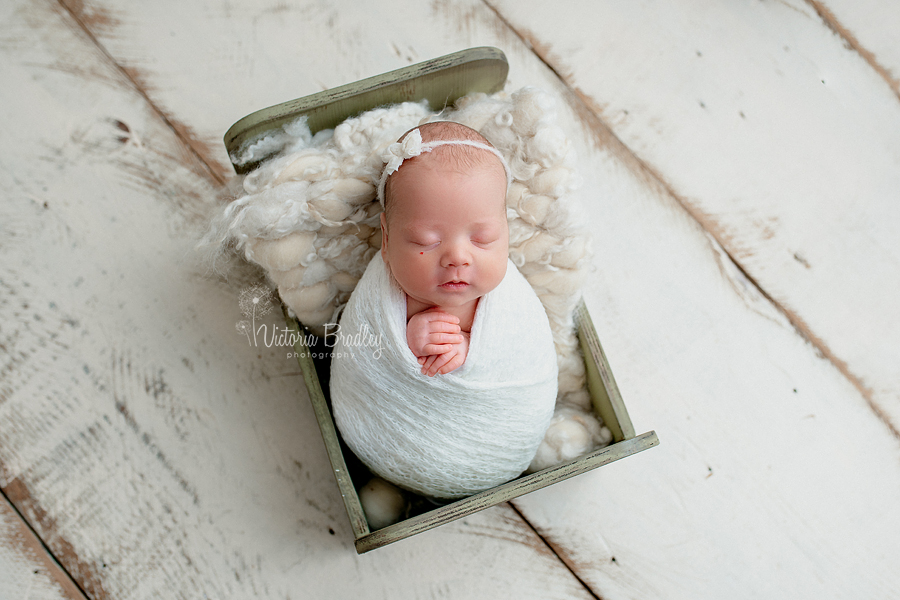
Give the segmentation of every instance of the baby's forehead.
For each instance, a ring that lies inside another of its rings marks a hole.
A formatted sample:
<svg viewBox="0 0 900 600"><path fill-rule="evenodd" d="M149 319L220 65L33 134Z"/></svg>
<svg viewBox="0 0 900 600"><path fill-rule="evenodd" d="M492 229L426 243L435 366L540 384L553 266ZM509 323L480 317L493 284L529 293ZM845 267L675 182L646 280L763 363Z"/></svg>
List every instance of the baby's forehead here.
<svg viewBox="0 0 900 600"><path fill-rule="evenodd" d="M446 172L465 173L476 171L496 171L505 179L505 167L499 158L491 152L481 148L465 145L442 145L420 155L409 161L408 166L413 167L417 165Z"/></svg>
<svg viewBox="0 0 900 600"><path fill-rule="evenodd" d="M422 194L431 195L434 190L444 189L451 190L464 186L486 192L484 198L486 203L492 205L496 202L497 207L505 218L506 195L506 175L502 163L482 160L470 165L461 165L457 157L442 156L445 147L440 147L429 153L418 156L404 164L402 168L392 176L396 179L391 193L388 213L393 214L396 208L403 206L415 206L417 213L427 212L439 212L448 208L448 204L431 206L430 211L425 210L429 203L421 204ZM489 152L483 152L490 158L494 158ZM453 194L444 197L453 198Z"/></svg>
<svg viewBox="0 0 900 600"><path fill-rule="evenodd" d="M492 153L474 148L459 146L442 146L406 162L393 176L395 184L393 192L397 200L403 200L402 190L414 187L416 181L421 181L421 174L426 171L434 179L459 179L474 178L489 179L505 186L506 182L506 173L503 165ZM474 156L469 153L478 153L484 156Z"/></svg>

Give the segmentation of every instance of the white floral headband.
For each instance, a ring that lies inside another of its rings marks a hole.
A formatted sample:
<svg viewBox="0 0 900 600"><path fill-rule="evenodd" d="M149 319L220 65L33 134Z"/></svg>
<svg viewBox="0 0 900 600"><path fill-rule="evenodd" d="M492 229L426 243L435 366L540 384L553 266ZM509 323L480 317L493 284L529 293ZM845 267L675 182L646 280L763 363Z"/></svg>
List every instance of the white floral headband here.
<svg viewBox="0 0 900 600"><path fill-rule="evenodd" d="M377 191L377 199L384 209L384 195L386 182L389 176L398 170L405 160L433 150L437 147L445 145L465 145L485 150L494 154L501 162L505 171L508 185L511 181L511 173L506 161L496 148L480 142L469 140L439 140L423 143L420 131L414 128L402 141L391 144L383 152L381 158L386 163L380 179Z"/></svg>

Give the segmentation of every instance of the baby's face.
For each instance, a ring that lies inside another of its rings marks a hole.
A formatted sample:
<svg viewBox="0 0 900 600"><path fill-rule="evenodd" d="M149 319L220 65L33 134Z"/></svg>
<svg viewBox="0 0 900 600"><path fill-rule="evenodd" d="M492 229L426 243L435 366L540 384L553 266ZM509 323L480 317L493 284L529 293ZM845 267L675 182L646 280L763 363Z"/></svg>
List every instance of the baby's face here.
<svg viewBox="0 0 900 600"><path fill-rule="evenodd" d="M447 308L469 306L500 283L506 274L509 235L505 209L506 179L503 170L486 165L460 172L443 168L439 160L426 160L412 164L408 164L396 174L392 189L390 218L382 217L383 240L382 255L396 280L410 298L428 306Z"/></svg>

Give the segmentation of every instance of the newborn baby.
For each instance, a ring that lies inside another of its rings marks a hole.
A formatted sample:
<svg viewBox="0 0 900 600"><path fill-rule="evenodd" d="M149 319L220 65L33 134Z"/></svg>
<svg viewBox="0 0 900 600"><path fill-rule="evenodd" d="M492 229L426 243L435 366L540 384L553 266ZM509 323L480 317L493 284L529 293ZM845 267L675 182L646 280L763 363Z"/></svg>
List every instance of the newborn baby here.
<svg viewBox="0 0 900 600"><path fill-rule="evenodd" d="M506 215L507 172L502 158L487 151L487 141L475 131L457 123L439 122L421 126L412 132L434 140L437 135L484 144L486 148L448 144L411 159L399 170L387 177L383 190L384 211L381 216L382 256L392 275L407 295L407 341L426 375L447 374L462 365L466 357L471 329L479 299L500 284L507 270L509 236Z"/></svg>
<svg viewBox="0 0 900 600"><path fill-rule="evenodd" d="M388 149L378 193L383 206L381 255L373 258L343 313L332 365L331 388L335 420L347 444L374 473L399 486L433 498L461 498L515 478L527 468L544 435L554 410L557 382L556 357L547 315L533 290L509 260L505 197L510 177L504 158L478 132L456 123L434 122L413 129Z"/></svg>

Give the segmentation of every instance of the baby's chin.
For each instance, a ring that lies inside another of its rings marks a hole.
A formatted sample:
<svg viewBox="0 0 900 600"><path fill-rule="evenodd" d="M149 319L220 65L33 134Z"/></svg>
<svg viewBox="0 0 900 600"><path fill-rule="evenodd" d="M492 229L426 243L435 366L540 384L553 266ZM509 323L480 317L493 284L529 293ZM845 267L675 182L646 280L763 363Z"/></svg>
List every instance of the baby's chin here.
<svg viewBox="0 0 900 600"><path fill-rule="evenodd" d="M480 299L486 292L482 293L474 289L458 288L441 290L432 293L411 293L407 290L404 290L408 299L413 300L419 304L425 306L446 309L450 309L464 307Z"/></svg>

